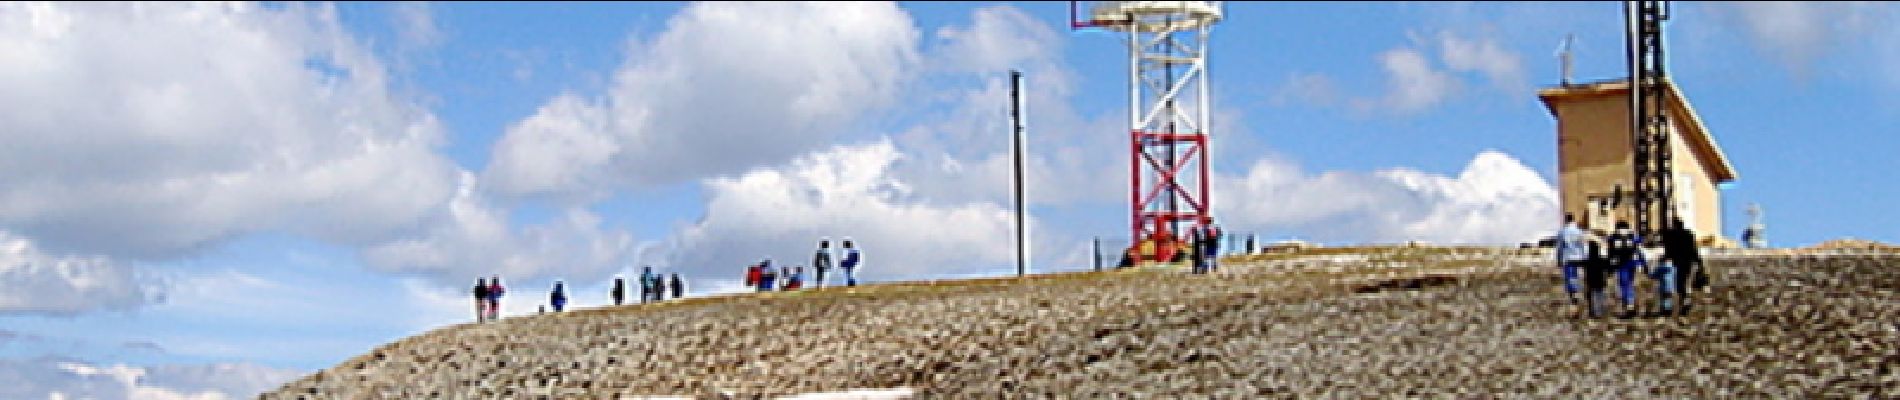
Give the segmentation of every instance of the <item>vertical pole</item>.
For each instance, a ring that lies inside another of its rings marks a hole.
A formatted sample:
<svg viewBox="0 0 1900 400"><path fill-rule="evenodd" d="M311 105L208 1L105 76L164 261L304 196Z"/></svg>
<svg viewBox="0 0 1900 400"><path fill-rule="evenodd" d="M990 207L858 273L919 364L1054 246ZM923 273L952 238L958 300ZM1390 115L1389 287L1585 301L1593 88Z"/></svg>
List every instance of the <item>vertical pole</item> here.
<svg viewBox="0 0 1900 400"><path fill-rule="evenodd" d="M1197 126L1200 131L1196 133L1201 139L1201 151L1198 156L1199 170L1198 176L1199 194L1202 208L1199 212L1200 216L1200 226L1205 227L1213 223L1212 214L1214 210L1212 205L1213 195L1210 188L1210 167L1212 152L1210 90L1209 92L1210 78L1207 58L1211 49L1209 38L1210 26L1202 25L1198 30L1195 59L1198 75L1190 79L1198 79L1198 97L1196 105L1199 119Z"/></svg>
<svg viewBox="0 0 1900 400"><path fill-rule="evenodd" d="M1102 256L1100 251L1101 243L1100 236L1095 236L1092 241L1092 265L1094 271L1100 271L1102 267Z"/></svg>
<svg viewBox="0 0 1900 400"><path fill-rule="evenodd" d="M1014 161L1014 186L1017 253L1017 273L1018 277L1026 275L1028 263L1028 243L1024 180L1025 126L1023 113L1025 106L1025 100L1022 94L1023 74L1016 70L1011 70L1011 112Z"/></svg>

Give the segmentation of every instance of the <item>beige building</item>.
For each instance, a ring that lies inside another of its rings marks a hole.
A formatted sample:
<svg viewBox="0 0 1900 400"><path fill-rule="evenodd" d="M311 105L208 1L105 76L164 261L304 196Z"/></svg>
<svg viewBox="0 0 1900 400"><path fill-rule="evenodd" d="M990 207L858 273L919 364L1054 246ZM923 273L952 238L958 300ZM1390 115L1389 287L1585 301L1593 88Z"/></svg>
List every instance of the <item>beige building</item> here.
<svg viewBox="0 0 1900 400"><path fill-rule="evenodd" d="M1577 216L1581 224L1590 229L1609 230L1616 219L1634 221L1633 206L1626 200L1619 208L1599 209L1611 197L1619 184L1627 197L1633 189L1633 153L1630 129L1629 83L1624 81L1566 85L1542 89L1538 95L1558 123L1559 194L1562 210ZM1674 194L1672 201L1679 217L1706 241L1722 235L1722 204L1717 185L1737 179L1736 173L1693 109L1673 82L1666 82L1666 105L1672 133L1670 142L1673 156Z"/></svg>

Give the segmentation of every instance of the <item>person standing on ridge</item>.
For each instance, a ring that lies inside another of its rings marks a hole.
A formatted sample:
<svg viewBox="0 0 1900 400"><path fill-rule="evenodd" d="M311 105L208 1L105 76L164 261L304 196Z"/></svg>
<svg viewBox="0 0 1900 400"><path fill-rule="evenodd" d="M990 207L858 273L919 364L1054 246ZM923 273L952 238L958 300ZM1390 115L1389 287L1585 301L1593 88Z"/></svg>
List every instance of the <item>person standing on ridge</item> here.
<svg viewBox="0 0 1900 400"><path fill-rule="evenodd" d="M815 279L814 283L816 288L820 288L824 287L827 274L832 265L832 254L828 238L821 238L816 251L812 262L814 267Z"/></svg>
<svg viewBox="0 0 1900 400"><path fill-rule="evenodd" d="M505 293L505 288L502 284L498 274L491 278L488 294L489 304L489 320L499 320L501 299Z"/></svg>
<svg viewBox="0 0 1900 400"><path fill-rule="evenodd" d="M1224 234L1218 225L1214 224L1209 224L1208 228L1209 232L1206 238L1207 242L1206 248L1207 254L1206 262L1208 265L1205 272L1211 272L1219 269L1220 242L1223 238Z"/></svg>
<svg viewBox="0 0 1900 400"><path fill-rule="evenodd" d="M1616 230L1607 237L1608 245L1608 256L1616 269L1617 281L1625 316L1629 317L1634 316L1636 307L1636 294L1634 284L1634 278L1638 268L1647 269L1641 254L1642 238L1631 229L1627 221L1619 221L1615 224Z"/></svg>
<svg viewBox="0 0 1900 400"><path fill-rule="evenodd" d="M641 302L643 303L651 301L657 289L654 285L654 276L650 266L643 266L643 270L640 278L641 290Z"/></svg>
<svg viewBox="0 0 1900 400"><path fill-rule="evenodd" d="M673 298L678 299L682 297L684 291L683 286L683 282L678 273L673 273L671 276L671 281L669 287L671 289Z"/></svg>
<svg viewBox="0 0 1900 400"><path fill-rule="evenodd" d="M847 237L842 243L844 255L841 266L845 274L847 287L852 287L856 286L857 282L856 274L861 262L861 254L859 249L855 247L853 241Z"/></svg>
<svg viewBox="0 0 1900 400"><path fill-rule="evenodd" d="M567 298L564 289L563 282L557 280L550 295L550 303L554 311L558 313L563 311L564 307L567 302Z"/></svg>
<svg viewBox="0 0 1900 400"><path fill-rule="evenodd" d="M623 304L625 293L624 279L622 277L616 276L613 281L611 292L611 296L613 301L613 304L617 306Z"/></svg>
<svg viewBox="0 0 1900 400"><path fill-rule="evenodd" d="M474 298L477 322L481 322L486 320L488 296L488 287L484 278L478 278L472 292Z"/></svg>
<svg viewBox="0 0 1900 400"><path fill-rule="evenodd" d="M1566 213L1564 217L1564 224L1556 234L1556 257L1563 281L1564 288L1572 305L1579 304L1578 274L1583 262L1587 260L1589 255L1586 248L1586 242L1587 238L1584 231L1579 228L1575 220L1574 214Z"/></svg>

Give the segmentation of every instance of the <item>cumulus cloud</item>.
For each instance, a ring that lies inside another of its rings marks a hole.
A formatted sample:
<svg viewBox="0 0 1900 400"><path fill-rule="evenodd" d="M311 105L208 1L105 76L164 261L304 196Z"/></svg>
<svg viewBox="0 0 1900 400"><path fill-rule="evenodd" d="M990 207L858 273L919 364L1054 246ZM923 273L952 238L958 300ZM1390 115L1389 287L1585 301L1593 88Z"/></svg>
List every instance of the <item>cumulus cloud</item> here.
<svg viewBox="0 0 1900 400"><path fill-rule="evenodd" d="M551 100L534 115L511 126L492 151L492 160L482 175L483 183L497 194L584 199L615 188L682 182L779 163L847 135L851 121L893 101L911 66L919 60L915 45L918 35L908 15L893 4L869 2L784 2L740 3L694 3L668 21L667 30L648 42L636 43L605 96L591 99L568 93Z"/></svg>
<svg viewBox="0 0 1900 400"><path fill-rule="evenodd" d="M23 360L0 359L0 397L22 399L28 398L77 399L104 398L129 399L191 399L204 400L249 398L301 376L301 372L243 363L189 364L145 366L121 364L95 364L81 360L50 357Z"/></svg>
<svg viewBox="0 0 1900 400"><path fill-rule="evenodd" d="M339 26L332 7L296 5L269 7L249 3L115 5L71 3L0 3L0 51L10 61L0 64L0 142L0 167L10 174L0 185L0 226L32 238L51 252L146 258L179 256L252 231L281 230L341 243L367 243L382 240L414 225L428 211L453 195L454 164L433 151L442 141L442 128L432 116L387 89L386 69Z"/></svg>
<svg viewBox="0 0 1900 400"><path fill-rule="evenodd" d="M1215 192L1217 212L1233 232L1252 230L1297 236L1306 240L1347 243L1421 241L1440 243L1486 244L1512 244L1532 240L1548 232L1558 210L1556 191L1541 176L1511 156L1491 150L1479 153L1456 178L1400 168L1368 173L1333 171L1310 176L1294 165L1271 159L1258 160L1244 175L1219 177L1223 191Z"/></svg>
<svg viewBox="0 0 1900 400"><path fill-rule="evenodd" d="M98 310L126 310L161 301L166 287L163 281L122 262L104 257L55 256L43 253L31 240L0 230L0 314L14 313L54 315L69 315Z"/></svg>
<svg viewBox="0 0 1900 400"><path fill-rule="evenodd" d="M1845 66L1864 67L1867 72L1876 75L1885 72L1886 83L1900 88L1900 74L1891 73L1893 64L1900 63L1900 6L1890 2L1805 2L1771 1L1767 2L1729 2L1698 4L1709 8L1712 20L1722 23L1724 28L1739 31L1738 36L1746 38L1757 51L1774 59L1798 75L1806 75L1816 68L1839 69ZM1835 58L1841 62L1821 63L1822 58ZM1847 73L1864 73L1857 68Z"/></svg>
<svg viewBox="0 0 1900 400"><path fill-rule="evenodd" d="M997 203L930 204L913 197L909 183L890 176L892 165L903 157L888 139L866 144L843 146L801 157L784 167L755 170L736 177L711 179L708 183L709 198L705 216L672 239L672 266L693 271L712 271L714 277L735 276L742 266L770 256L777 265L809 265L812 250L821 236L837 240L849 236L863 249L867 266L861 276L869 280L949 274L994 268L1013 260L1013 225L1010 211Z"/></svg>

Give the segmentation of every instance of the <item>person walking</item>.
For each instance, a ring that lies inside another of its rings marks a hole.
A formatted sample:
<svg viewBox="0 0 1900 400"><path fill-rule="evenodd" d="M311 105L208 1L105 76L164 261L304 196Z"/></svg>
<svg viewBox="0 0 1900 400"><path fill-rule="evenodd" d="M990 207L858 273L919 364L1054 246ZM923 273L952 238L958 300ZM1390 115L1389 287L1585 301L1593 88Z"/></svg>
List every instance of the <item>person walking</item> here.
<svg viewBox="0 0 1900 400"><path fill-rule="evenodd" d="M474 299L477 322L482 322L486 320L488 296L488 287L484 278L478 278L472 291Z"/></svg>
<svg viewBox="0 0 1900 400"><path fill-rule="evenodd" d="M1564 224L1556 234L1556 249L1557 263L1562 275L1564 288L1572 305L1579 304L1578 272L1589 256L1585 247L1588 239L1584 231L1579 228L1572 213L1565 213L1564 218Z"/></svg>
<svg viewBox="0 0 1900 400"><path fill-rule="evenodd" d="M1634 285L1634 278L1638 268L1647 269L1641 253L1642 238L1630 228L1627 221L1619 221L1615 224L1616 230L1607 238L1609 250L1607 254L1616 269L1617 281L1625 317L1633 317L1636 311L1636 293Z"/></svg>
<svg viewBox="0 0 1900 400"><path fill-rule="evenodd" d="M1203 236L1205 229L1203 228L1188 229L1187 241L1188 249L1188 257L1192 274L1201 274L1206 272L1205 255L1206 244Z"/></svg>
<svg viewBox="0 0 1900 400"><path fill-rule="evenodd" d="M672 291L672 295L675 300L683 297L684 288L683 287L683 281L677 273L673 273L671 276L671 283L669 286Z"/></svg>
<svg viewBox="0 0 1900 400"><path fill-rule="evenodd" d="M505 287L503 286L498 274L491 278L488 294L489 304L489 319L494 320L499 319L501 299L505 293Z"/></svg>
<svg viewBox="0 0 1900 400"><path fill-rule="evenodd" d="M1603 306L1606 301L1604 294L1607 288L1608 275L1612 274L1616 268L1610 258L1605 255L1600 242L1594 239L1586 239L1585 250L1582 252L1585 260L1576 263L1583 270L1584 296L1584 307L1589 318L1597 318L1601 315Z"/></svg>
<svg viewBox="0 0 1900 400"><path fill-rule="evenodd" d="M613 304L617 306L622 304L625 296L625 291L624 278L616 276L613 281L611 292L611 296L613 301Z"/></svg>
<svg viewBox="0 0 1900 400"><path fill-rule="evenodd" d="M857 283L856 275L862 260L860 250L855 247L853 241L847 237L842 243L844 254L841 265L845 275L847 287L854 287Z"/></svg>
<svg viewBox="0 0 1900 400"><path fill-rule="evenodd" d="M555 283L550 296L550 304L555 313L562 312L567 302L567 297L564 290L563 282L557 280Z"/></svg>
<svg viewBox="0 0 1900 400"><path fill-rule="evenodd" d="M832 252L828 238L821 238L816 251L812 262L815 275L815 287L820 288L824 287L827 274L832 265Z"/></svg>
<svg viewBox="0 0 1900 400"><path fill-rule="evenodd" d="M1690 289L1695 277L1703 274L1702 262L1695 233L1679 219L1672 219L1670 228L1661 233L1661 239L1668 265L1673 267L1673 272L1662 281L1662 297L1661 311L1665 316L1674 311L1680 315L1686 315L1690 307ZM1677 309L1672 311L1670 302L1672 295L1678 298Z"/></svg>

